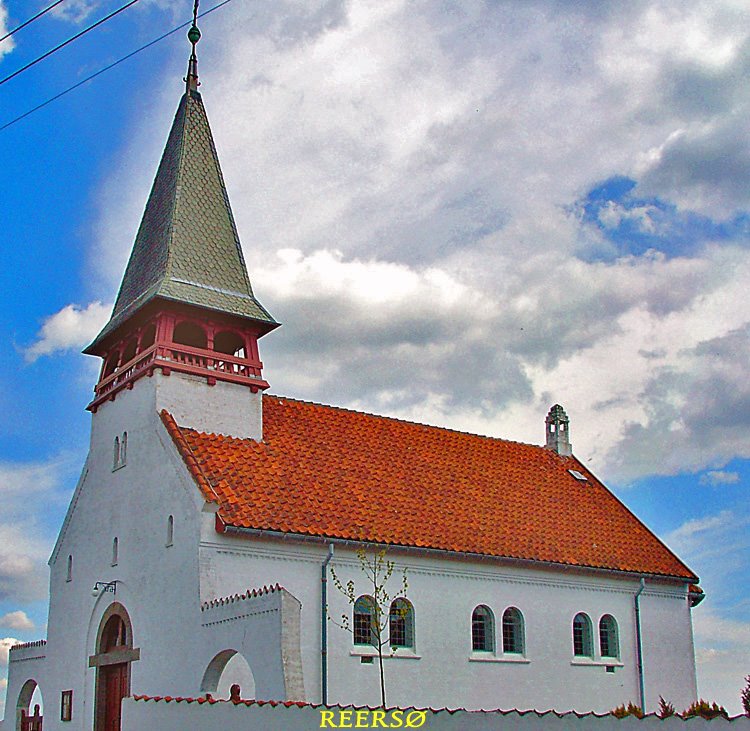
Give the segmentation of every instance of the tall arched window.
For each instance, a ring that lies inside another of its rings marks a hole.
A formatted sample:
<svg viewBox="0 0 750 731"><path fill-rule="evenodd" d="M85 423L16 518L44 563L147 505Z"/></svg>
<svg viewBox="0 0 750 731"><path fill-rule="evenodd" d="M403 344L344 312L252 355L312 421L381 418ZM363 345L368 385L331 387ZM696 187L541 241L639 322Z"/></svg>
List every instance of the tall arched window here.
<svg viewBox="0 0 750 731"><path fill-rule="evenodd" d="M124 466L126 464L127 452L127 447L128 437L127 432L123 432L123 433L120 445L120 458L119 462L120 466Z"/></svg>
<svg viewBox="0 0 750 731"><path fill-rule="evenodd" d="M617 623L613 616L606 614L600 619L599 626L599 631L600 653L603 658L619 658L619 643Z"/></svg>
<svg viewBox="0 0 750 731"><path fill-rule="evenodd" d="M111 565L115 567L118 563L119 542L117 537L114 537L112 547L112 558Z"/></svg>
<svg viewBox="0 0 750 731"><path fill-rule="evenodd" d="M503 653L524 654L525 650L524 623L523 617L520 611L514 607L509 607L504 611L502 622L503 644Z"/></svg>
<svg viewBox="0 0 750 731"><path fill-rule="evenodd" d="M375 624L376 621L374 600L368 596L361 596L356 600L353 610L353 636L355 645L376 645L376 637Z"/></svg>
<svg viewBox="0 0 750 731"><path fill-rule="evenodd" d="M70 554L67 559L66 580L68 582L72 581L73 563L73 558Z"/></svg>
<svg viewBox="0 0 750 731"><path fill-rule="evenodd" d="M473 610L472 617L472 650L476 652L495 652L495 647L494 617L490 608L484 605L479 605Z"/></svg>
<svg viewBox="0 0 750 731"><path fill-rule="evenodd" d="M577 657L593 658L592 627L590 618L584 613L578 613L573 620L573 639L574 655Z"/></svg>
<svg viewBox="0 0 750 731"><path fill-rule="evenodd" d="M166 546L172 546L174 537L174 518L171 514L168 517L167 529Z"/></svg>
<svg viewBox="0 0 750 731"><path fill-rule="evenodd" d="M113 470L118 468L120 465L120 441L119 437L115 437L114 441L113 454Z"/></svg>
<svg viewBox="0 0 750 731"><path fill-rule="evenodd" d="M397 598L391 604L389 616L389 633L390 645L395 648L414 648L414 612L412 604L406 598Z"/></svg>

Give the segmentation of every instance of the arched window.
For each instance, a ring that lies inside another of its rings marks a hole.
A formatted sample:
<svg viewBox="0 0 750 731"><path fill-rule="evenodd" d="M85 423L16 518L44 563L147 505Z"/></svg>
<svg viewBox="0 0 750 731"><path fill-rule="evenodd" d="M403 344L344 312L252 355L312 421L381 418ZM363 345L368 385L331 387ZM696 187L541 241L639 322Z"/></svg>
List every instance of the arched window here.
<svg viewBox="0 0 750 731"><path fill-rule="evenodd" d="M414 612L413 607L407 599L403 598L397 598L391 604L389 616L389 637L391 647L398 648L414 648Z"/></svg>
<svg viewBox="0 0 750 731"><path fill-rule="evenodd" d="M122 466L126 465L128 436L127 432L123 432L120 444L120 454L119 465Z"/></svg>
<svg viewBox="0 0 750 731"><path fill-rule="evenodd" d="M376 619L374 602L370 596L361 596L356 600L353 610L353 637L355 645L376 645L376 636L375 625Z"/></svg>
<svg viewBox="0 0 750 731"><path fill-rule="evenodd" d="M245 349L245 344L243 338L237 334L232 332L224 331L215 335L214 342L214 351L242 358L246 358Z"/></svg>
<svg viewBox="0 0 750 731"><path fill-rule="evenodd" d="M509 607L504 611L502 621L503 643L503 653L524 654L525 650L524 623L522 614L516 607Z"/></svg>
<svg viewBox="0 0 750 731"><path fill-rule="evenodd" d="M173 546L174 530L174 518L172 515L168 515L167 530L166 546Z"/></svg>
<svg viewBox="0 0 750 731"><path fill-rule="evenodd" d="M618 628L616 620L610 615L606 614L600 619L599 628L600 653L602 657L609 658L619 658L619 647Z"/></svg>
<svg viewBox="0 0 750 731"><path fill-rule="evenodd" d="M119 437L115 437L114 441L113 456L113 470L118 468L120 465L120 441Z"/></svg>
<svg viewBox="0 0 750 731"><path fill-rule="evenodd" d="M112 547L112 558L111 565L115 567L118 563L118 548L119 550L118 542L118 538L114 536Z"/></svg>
<svg viewBox="0 0 750 731"><path fill-rule="evenodd" d="M480 605L473 610L471 627L472 631L472 651L479 652L495 652L494 616L492 612L488 606Z"/></svg>
<svg viewBox="0 0 750 731"><path fill-rule="evenodd" d="M66 581L68 582L72 581L73 564L73 560L72 555L69 555L67 559Z"/></svg>
<svg viewBox="0 0 750 731"><path fill-rule="evenodd" d="M126 623L119 614L113 614L107 621L103 629L100 646L100 653L107 653L114 649L128 646L128 635Z"/></svg>
<svg viewBox="0 0 750 731"><path fill-rule="evenodd" d="M178 324L174 329L172 341L177 344L183 344L192 347L205 349L207 346L207 336L205 330L196 323L185 321Z"/></svg>
<svg viewBox="0 0 750 731"><path fill-rule="evenodd" d="M584 613L578 613L573 620L573 638L574 656L579 657L593 658L592 628L590 618Z"/></svg>

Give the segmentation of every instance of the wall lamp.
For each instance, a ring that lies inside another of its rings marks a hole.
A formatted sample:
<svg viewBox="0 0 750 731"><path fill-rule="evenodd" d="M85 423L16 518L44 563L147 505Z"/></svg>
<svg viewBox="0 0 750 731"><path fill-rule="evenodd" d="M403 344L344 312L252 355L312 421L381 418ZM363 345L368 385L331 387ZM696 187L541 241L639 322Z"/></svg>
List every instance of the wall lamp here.
<svg viewBox="0 0 750 731"><path fill-rule="evenodd" d="M116 595L116 587L117 581L105 582L97 581L94 586L92 590L92 596L97 597L103 592L110 592Z"/></svg>

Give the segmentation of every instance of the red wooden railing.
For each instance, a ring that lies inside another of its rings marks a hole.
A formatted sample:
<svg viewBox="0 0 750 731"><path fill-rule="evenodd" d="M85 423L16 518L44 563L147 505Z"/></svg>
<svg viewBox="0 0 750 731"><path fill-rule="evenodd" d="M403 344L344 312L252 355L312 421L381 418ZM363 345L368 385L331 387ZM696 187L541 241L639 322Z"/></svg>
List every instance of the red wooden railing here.
<svg viewBox="0 0 750 731"><path fill-rule="evenodd" d="M165 373L174 370L197 375L203 375L210 379L250 384L264 389L268 386L262 379L262 364L260 360L242 358L210 350L172 343L155 343L118 368L115 372L100 380L95 389L95 398L88 407L95 410L96 406L130 384L142 374L151 372L158 367Z"/></svg>

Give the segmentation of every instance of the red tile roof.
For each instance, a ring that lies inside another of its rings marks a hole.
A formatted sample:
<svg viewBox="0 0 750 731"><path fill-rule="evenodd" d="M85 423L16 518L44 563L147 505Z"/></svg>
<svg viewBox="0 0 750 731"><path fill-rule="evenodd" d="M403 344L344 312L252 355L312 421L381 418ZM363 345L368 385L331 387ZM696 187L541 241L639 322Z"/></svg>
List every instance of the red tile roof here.
<svg viewBox="0 0 750 731"><path fill-rule="evenodd" d="M203 433L177 425L169 414L161 412L166 425L205 498L219 503L218 518L223 525L458 552L684 578L695 582L698 578L627 509L583 464L573 457L562 457L544 448L284 398L263 395L263 442ZM572 468L587 476L585 483L569 473Z"/></svg>

